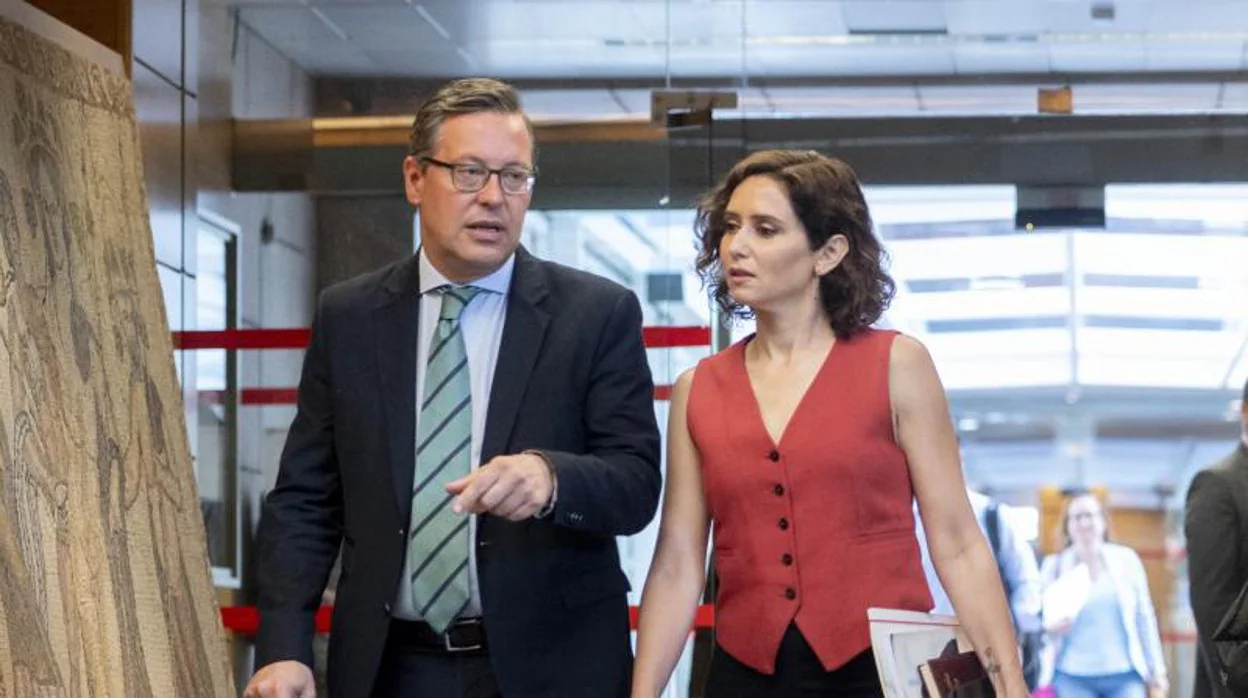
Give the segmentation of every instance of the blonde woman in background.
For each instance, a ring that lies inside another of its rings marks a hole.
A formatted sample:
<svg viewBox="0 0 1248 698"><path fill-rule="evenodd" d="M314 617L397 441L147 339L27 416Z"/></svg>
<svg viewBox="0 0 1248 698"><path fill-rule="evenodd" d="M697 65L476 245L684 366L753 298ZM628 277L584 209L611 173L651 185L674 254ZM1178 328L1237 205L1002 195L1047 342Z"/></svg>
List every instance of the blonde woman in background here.
<svg viewBox="0 0 1248 698"><path fill-rule="evenodd" d="M1056 698L1139 698L1168 695L1168 683L1156 618L1142 561L1131 548L1109 542L1107 521L1100 501L1090 493L1078 493L1066 501L1062 520L1066 549L1045 558L1040 573L1045 592L1045 626L1049 639L1045 675L1051 678Z"/></svg>

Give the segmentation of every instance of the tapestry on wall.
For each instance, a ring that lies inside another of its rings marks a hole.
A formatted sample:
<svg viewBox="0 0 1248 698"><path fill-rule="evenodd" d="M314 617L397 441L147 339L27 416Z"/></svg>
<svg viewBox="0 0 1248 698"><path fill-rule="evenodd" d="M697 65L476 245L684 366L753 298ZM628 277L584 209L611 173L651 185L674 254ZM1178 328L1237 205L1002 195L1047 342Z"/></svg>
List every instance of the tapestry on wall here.
<svg viewBox="0 0 1248 698"><path fill-rule="evenodd" d="M0 18L0 618L0 696L22 698L234 696L230 667L211 582L171 345L154 259L130 82Z"/></svg>

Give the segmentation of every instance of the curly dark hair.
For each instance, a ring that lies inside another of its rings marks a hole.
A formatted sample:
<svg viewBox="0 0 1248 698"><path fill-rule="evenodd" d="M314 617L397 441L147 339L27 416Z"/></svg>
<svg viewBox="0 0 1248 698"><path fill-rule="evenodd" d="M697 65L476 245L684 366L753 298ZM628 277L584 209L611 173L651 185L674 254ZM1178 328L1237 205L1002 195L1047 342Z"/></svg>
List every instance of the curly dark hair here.
<svg viewBox="0 0 1248 698"><path fill-rule="evenodd" d="M735 165L719 184L703 198L698 208L695 229L698 245L697 270L713 299L726 314L743 318L752 317L753 311L735 301L729 294L719 253L725 229L724 220L727 205L736 187L749 177L760 175L771 177L786 188L793 209L805 229L811 250L819 250L835 234L845 235L849 244L849 252L839 265L820 279L820 298L837 338L846 338L878 321L889 305L895 292L895 284L884 268L888 257L875 235L867 205L855 172L843 161L813 151L767 150L753 153Z"/></svg>

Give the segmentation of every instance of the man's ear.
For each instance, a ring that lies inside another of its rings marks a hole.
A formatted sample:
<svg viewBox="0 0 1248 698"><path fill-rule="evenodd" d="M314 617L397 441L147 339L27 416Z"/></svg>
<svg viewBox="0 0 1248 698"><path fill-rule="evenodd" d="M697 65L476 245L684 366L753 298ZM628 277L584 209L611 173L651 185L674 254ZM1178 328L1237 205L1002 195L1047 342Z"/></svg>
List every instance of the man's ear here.
<svg viewBox="0 0 1248 698"><path fill-rule="evenodd" d="M815 274L821 277L834 270L843 260L849 252L849 242L847 236L840 234L835 234L816 252L815 267Z"/></svg>
<svg viewBox="0 0 1248 698"><path fill-rule="evenodd" d="M414 206L420 206L426 181L426 171L419 160L411 155L404 158L402 167L403 171L405 194L408 201Z"/></svg>

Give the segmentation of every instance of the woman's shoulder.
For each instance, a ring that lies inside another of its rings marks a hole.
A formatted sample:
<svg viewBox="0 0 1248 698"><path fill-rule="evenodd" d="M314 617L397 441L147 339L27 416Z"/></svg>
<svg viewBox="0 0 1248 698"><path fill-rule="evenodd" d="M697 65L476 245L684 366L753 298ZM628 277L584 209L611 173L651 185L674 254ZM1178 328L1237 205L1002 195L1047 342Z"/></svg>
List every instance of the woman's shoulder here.
<svg viewBox="0 0 1248 698"><path fill-rule="evenodd" d="M1104 552L1107 558L1126 564L1138 565L1142 565L1141 559L1136 551L1131 547L1117 543L1109 542L1104 543Z"/></svg>
<svg viewBox="0 0 1248 698"><path fill-rule="evenodd" d="M1121 544L1106 542L1103 549L1103 556L1107 564L1111 569L1134 578L1147 578L1147 573L1141 558L1135 550L1130 547Z"/></svg>
<svg viewBox="0 0 1248 698"><path fill-rule="evenodd" d="M737 341L727 347L700 359L694 367L694 371L701 371L705 368L709 370L721 370L725 367L730 366L735 362L741 361L745 346L753 336L753 334Z"/></svg>
<svg viewBox="0 0 1248 698"><path fill-rule="evenodd" d="M673 385L673 397L680 395L688 396L694 393L695 386L701 386L701 393L709 389L713 393L721 392L733 383L732 374L742 360L741 355L744 345L742 340L713 354L701 358L692 366L680 373Z"/></svg>

